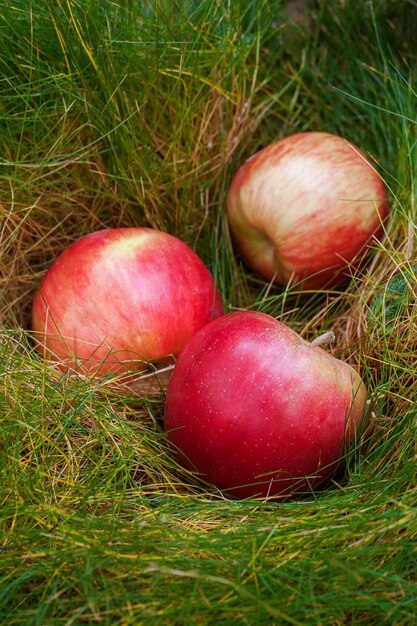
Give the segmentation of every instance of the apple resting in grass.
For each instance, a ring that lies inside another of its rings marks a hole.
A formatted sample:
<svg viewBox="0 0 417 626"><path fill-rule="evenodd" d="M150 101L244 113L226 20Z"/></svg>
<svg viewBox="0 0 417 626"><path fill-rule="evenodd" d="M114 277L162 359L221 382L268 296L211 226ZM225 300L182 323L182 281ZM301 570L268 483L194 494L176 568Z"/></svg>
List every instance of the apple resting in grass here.
<svg viewBox="0 0 417 626"><path fill-rule="evenodd" d="M285 285L302 281L304 288L317 288L336 284L345 279L344 270L354 259L358 260L363 256L370 241L381 234L383 220L389 211L385 186L371 164L359 149L342 137L320 132L307 132L286 137L266 147L248 159L235 174L228 193L227 206L229 224L237 248L248 265L266 279Z"/></svg>
<svg viewBox="0 0 417 626"><path fill-rule="evenodd" d="M178 355L185 344L196 331L223 312L221 300L211 275L202 261L184 242L166 233L148 228L133 227L101 230L86 235L68 247L56 260L47 272L34 298L32 313L32 327L40 349L66 369L73 368L84 373L121 373L130 369L146 369L145 361L168 362Z"/></svg>
<svg viewBox="0 0 417 626"><path fill-rule="evenodd" d="M205 326L186 345L177 362L167 390L165 413L165 431L184 466L196 469L207 480L232 497L289 497L324 486L332 476L343 453L353 441L362 420L366 398L366 389L357 372L349 365L337 359L314 343L308 343L287 326L267 314L254 312L236 312L221 317Z"/></svg>

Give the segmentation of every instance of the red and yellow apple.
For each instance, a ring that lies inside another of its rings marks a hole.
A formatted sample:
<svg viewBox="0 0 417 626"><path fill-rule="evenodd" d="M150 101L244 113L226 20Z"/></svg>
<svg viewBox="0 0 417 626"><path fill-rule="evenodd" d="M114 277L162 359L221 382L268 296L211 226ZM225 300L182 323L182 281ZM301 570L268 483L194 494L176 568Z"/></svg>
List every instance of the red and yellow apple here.
<svg viewBox="0 0 417 626"><path fill-rule="evenodd" d="M263 277L283 285L302 282L304 288L317 288L336 284L345 278L346 267L366 251L367 244L381 233L383 221L389 211L386 188L374 167L358 148L344 138L323 132L306 132L288 136L267 146L248 159L235 174L228 192L227 213L232 235L238 250L249 266Z"/></svg>
<svg viewBox="0 0 417 626"><path fill-rule="evenodd" d="M210 272L192 249L179 239L164 232L148 228L133 227L101 230L88 234L72 244L55 260L42 281L34 299L32 311L32 327L39 348L66 369L73 369L86 373L122 373L127 370L147 368L144 362L168 362L178 355L185 344L196 331L223 312L221 300Z"/></svg>
<svg viewBox="0 0 417 626"><path fill-rule="evenodd" d="M188 468L196 469L204 478L232 497L289 497L326 485L333 474L343 453L353 442L363 418L366 396L366 389L358 373L350 366L319 347L304 340L290 328L269 315L255 312L235 312L216 319L197 332L186 345L177 362L167 390L165 410L165 431L182 464Z"/></svg>

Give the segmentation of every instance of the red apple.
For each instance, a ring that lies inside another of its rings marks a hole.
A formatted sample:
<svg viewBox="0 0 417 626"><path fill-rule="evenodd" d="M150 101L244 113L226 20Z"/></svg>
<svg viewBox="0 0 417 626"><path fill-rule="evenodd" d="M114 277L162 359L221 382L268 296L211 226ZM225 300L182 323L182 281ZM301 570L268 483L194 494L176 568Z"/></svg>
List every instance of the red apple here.
<svg viewBox="0 0 417 626"><path fill-rule="evenodd" d="M60 363L65 370L71 368L87 373L123 372L133 368L144 369L144 361L168 361L179 354L185 344L196 331L223 312L222 303L211 275L201 260L187 245L177 238L161 231L139 227L101 230L84 236L70 246L58 257L45 276L34 298L32 314L32 327L41 350Z"/></svg>
<svg viewBox="0 0 417 626"><path fill-rule="evenodd" d="M363 416L366 397L365 385L356 371L321 348L304 340L292 330L269 315L255 312L236 312L221 317L205 326L186 345L177 362L167 390L165 413L165 431L184 465L198 470L207 480L233 497L285 497L323 486L333 474L343 452L352 443Z"/></svg>
<svg viewBox="0 0 417 626"><path fill-rule="evenodd" d="M336 284L345 278L342 271L364 251L373 236L380 235L383 221L389 211L385 186L372 165L358 148L343 138L323 132L307 132L289 136L266 147L247 160L234 176L228 193L227 208L230 228L238 250L249 266L265 278L284 285L302 280L304 288L315 288Z"/></svg>

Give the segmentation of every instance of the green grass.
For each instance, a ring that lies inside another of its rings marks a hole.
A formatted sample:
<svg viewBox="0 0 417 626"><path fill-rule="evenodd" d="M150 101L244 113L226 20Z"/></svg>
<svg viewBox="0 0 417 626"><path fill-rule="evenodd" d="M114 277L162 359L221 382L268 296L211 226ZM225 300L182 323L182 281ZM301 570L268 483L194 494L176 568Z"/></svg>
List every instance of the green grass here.
<svg viewBox="0 0 417 626"><path fill-rule="evenodd" d="M417 6L412 0L360 2L334 0L300 3L207 0L181 2L2 0L0 4L0 542L0 623L9 625L96 624L323 624L417 624L417 470L416 268L417 92ZM127 391L121 381L72 378L47 367L35 352L28 332L32 298L39 281L56 255L79 236L98 228L137 224L158 227L181 237L199 253L214 274L228 311L243 307L270 312L309 339L332 327L337 336L332 352L358 368L370 392L371 432L365 433L346 460L346 468L326 490L307 499L287 502L231 501L176 464L163 436L163 394ZM375 246L372 262L365 270L352 267L352 278L345 290L310 293L267 286L244 267L233 251L224 214L227 187L237 166L258 148L286 134L310 129L331 131L349 138L373 158L390 191L391 215L384 240Z"/></svg>

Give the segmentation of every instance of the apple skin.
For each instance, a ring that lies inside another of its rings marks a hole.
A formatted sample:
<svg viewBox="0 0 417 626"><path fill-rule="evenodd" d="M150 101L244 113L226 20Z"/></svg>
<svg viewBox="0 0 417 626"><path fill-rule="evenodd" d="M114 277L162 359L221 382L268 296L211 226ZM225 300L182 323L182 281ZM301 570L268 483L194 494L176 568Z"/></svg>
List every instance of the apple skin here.
<svg viewBox="0 0 417 626"><path fill-rule="evenodd" d="M367 391L357 372L350 366L334 357L321 348L308 343L290 328L267 314L255 312L235 312L214 320L193 336L180 355L168 386L165 409L165 432L184 467L198 469L204 478L232 497L261 497L280 498L291 497L325 485L334 473L343 452L352 442L363 417Z"/></svg>
<svg viewBox="0 0 417 626"><path fill-rule="evenodd" d="M227 201L227 212L230 229L238 251L249 266L263 277L283 285L300 282L304 288L317 288L336 285L346 278L342 270L364 251L373 236L377 237L381 234L383 221L388 214L389 208L385 186L371 164L360 150L342 137L322 132L307 132L291 135L271 144L248 159L236 173L230 185Z"/></svg>
<svg viewBox="0 0 417 626"><path fill-rule="evenodd" d="M39 350L59 363L63 370L73 369L86 374L122 373L132 369L146 370L146 361L168 362L178 355L185 344L196 331L223 312L222 302L210 273L198 256L182 240L163 232L149 228L134 227L101 230L88 234L72 244L55 260L42 281L33 301L32 314L32 327Z"/></svg>

